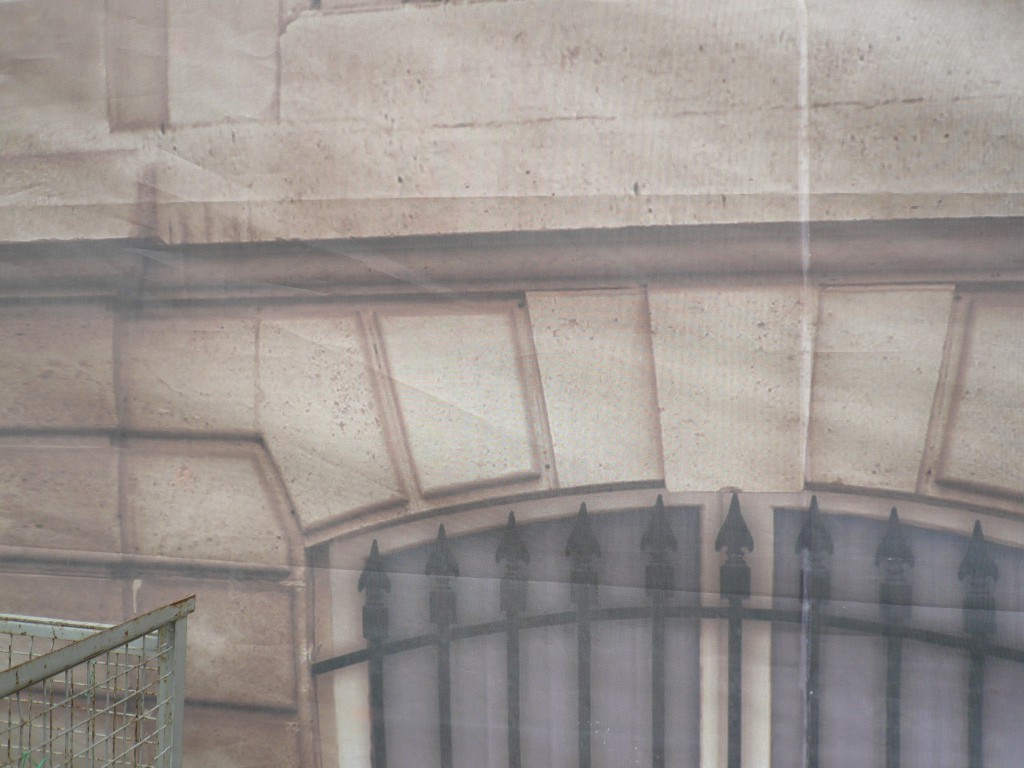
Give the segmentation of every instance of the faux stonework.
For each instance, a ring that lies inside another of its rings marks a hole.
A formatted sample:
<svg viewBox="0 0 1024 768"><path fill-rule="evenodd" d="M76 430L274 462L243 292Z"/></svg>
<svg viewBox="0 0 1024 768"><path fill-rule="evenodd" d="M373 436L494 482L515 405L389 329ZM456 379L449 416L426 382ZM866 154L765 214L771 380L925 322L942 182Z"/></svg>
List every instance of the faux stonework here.
<svg viewBox="0 0 1024 768"><path fill-rule="evenodd" d="M390 374L420 486L425 494L473 484L492 483L538 473L534 435L535 427L528 412L526 386L520 364L513 316L509 309L500 307L475 313L385 314L380 320Z"/></svg>
<svg viewBox="0 0 1024 768"><path fill-rule="evenodd" d="M153 573L142 577L135 592L135 611L147 611L192 593L197 595L197 608L188 621L187 671L186 694L189 699L242 706L295 707L296 691L292 604L293 596L289 590L272 582L248 578L223 579L207 578L186 579Z"/></svg>
<svg viewBox="0 0 1024 768"><path fill-rule="evenodd" d="M649 294L654 352L665 459L666 487L670 490L712 490L733 486L747 490L796 490L803 486L805 391L809 379L810 349L813 317L807 304L815 295L795 287L757 289L711 289L704 291L653 291Z"/></svg>
<svg viewBox="0 0 1024 768"><path fill-rule="evenodd" d="M122 462L123 504L132 552L179 559L185 567L209 560L272 565L287 565L290 559L287 540L283 527L286 513L268 461L261 459L262 447L251 443L191 443L179 441L154 441L128 444Z"/></svg>
<svg viewBox="0 0 1024 768"><path fill-rule="evenodd" d="M1024 455L1021 450L1021 438L1024 432L1024 304L1018 295L979 297L972 301L958 387L946 430L939 480L1019 496L1024 490Z"/></svg>
<svg viewBox="0 0 1024 768"><path fill-rule="evenodd" d="M4 500L0 513L0 546L36 547L45 550L90 551L119 554L122 545L118 506L118 452L104 439L37 439L32 440L9 440L0 444L0 499Z"/></svg>
<svg viewBox="0 0 1024 768"><path fill-rule="evenodd" d="M70 304L0 309L0 358L5 362L0 369L0 424L7 428L110 428L116 425L113 382L113 324L110 313L102 306Z"/></svg>
<svg viewBox="0 0 1024 768"><path fill-rule="evenodd" d="M560 487L662 478L663 474L657 404L646 295L636 291L595 291L582 293L550 292L528 294L528 305L556 461Z"/></svg>
<svg viewBox="0 0 1024 768"><path fill-rule="evenodd" d="M131 429L191 432L246 432L252 434L255 430L255 317L249 316L156 313L123 321L121 348L121 377L126 423Z"/></svg>
<svg viewBox="0 0 1024 768"><path fill-rule="evenodd" d="M300 729L295 717L292 713L235 710L225 707L190 705L186 709L184 724L184 768L281 768L300 765L299 747Z"/></svg>
<svg viewBox="0 0 1024 768"><path fill-rule="evenodd" d="M355 317L335 312L309 316L298 312L290 316L282 312L268 315L261 320L259 352L260 428L302 523L306 525L376 506L399 502L404 496L397 481L386 442L360 326Z"/></svg>
<svg viewBox="0 0 1024 768"><path fill-rule="evenodd" d="M952 289L947 288L904 290L827 290L822 294L816 342L810 437L809 481L915 491L943 359L943 351L949 325Z"/></svg>

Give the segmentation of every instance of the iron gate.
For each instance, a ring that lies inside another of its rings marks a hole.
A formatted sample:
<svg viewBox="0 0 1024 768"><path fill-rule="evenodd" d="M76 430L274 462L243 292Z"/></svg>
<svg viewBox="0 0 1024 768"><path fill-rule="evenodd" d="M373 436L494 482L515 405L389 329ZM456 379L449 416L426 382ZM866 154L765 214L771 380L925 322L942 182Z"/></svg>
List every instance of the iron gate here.
<svg viewBox="0 0 1024 768"><path fill-rule="evenodd" d="M905 641L929 644L965 655L968 663L966 718L968 768L983 768L984 679L987 659L1002 659L1024 665L1024 650L995 642L996 610L993 586L1000 573L977 521L956 573L963 586L961 633L939 631L909 624L913 602L911 574L915 558L894 507L873 558L879 573L877 620L853 617L830 611L832 538L828 522L813 496L793 546L800 557L799 610L745 606L751 594L751 570L744 558L755 546L735 493L714 545L723 556L719 574L720 606L672 600L676 573L671 554L679 547L659 495L639 545L647 559L644 580L648 603L634 606L597 607L601 547L584 503L580 508L563 552L569 560L571 611L536 614L527 613L527 565L531 557L511 512L497 548L495 560L503 565L498 606L504 618L466 625L457 624L455 580L460 571L442 524L427 557L425 572L430 579L429 614L433 632L391 640L389 633L389 595L392 585L375 539L357 586L364 593L363 622L364 649L318 661L312 666L315 676L359 664L368 664L372 768L386 768L387 736L384 684L387 657L432 646L436 649L437 726L441 768L453 768L451 644L462 640L504 634L505 640L508 768L521 768L520 721L520 634L525 630L575 624L578 761L580 768L590 768L592 743L591 672L591 626L597 622L627 619L651 622L650 738L652 768L665 768L666 698L666 620L682 618L724 621L728 628L727 760L729 768L741 767L742 647L745 621L799 625L804 653L804 765L819 768L822 637L829 630L878 637L885 641L885 767L899 768L901 755L902 652Z"/></svg>

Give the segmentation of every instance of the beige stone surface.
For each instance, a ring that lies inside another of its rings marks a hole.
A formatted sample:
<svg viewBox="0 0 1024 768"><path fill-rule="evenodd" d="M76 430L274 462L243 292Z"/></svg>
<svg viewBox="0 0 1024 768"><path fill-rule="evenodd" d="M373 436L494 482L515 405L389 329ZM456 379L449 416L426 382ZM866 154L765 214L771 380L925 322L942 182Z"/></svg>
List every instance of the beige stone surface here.
<svg viewBox="0 0 1024 768"><path fill-rule="evenodd" d="M168 121L168 57L169 20L167 0L107 0L105 22L105 57L109 120L112 130L125 130L164 127Z"/></svg>
<svg viewBox="0 0 1024 768"><path fill-rule="evenodd" d="M287 713L233 710L229 708L187 704L185 712L184 749L184 768L280 768L300 765L299 746L299 727L294 715Z"/></svg>
<svg viewBox="0 0 1024 768"><path fill-rule="evenodd" d="M118 623L126 619L123 589L121 580L104 577L80 575L51 575L27 572L23 565L14 566L6 565L7 571L0 574L4 587L0 612L59 619L103 623Z"/></svg>
<svg viewBox="0 0 1024 768"><path fill-rule="evenodd" d="M0 545L62 550L116 553L121 552L121 534L118 510L118 469L117 452L106 439L70 439L54 438L31 440L9 439L0 444Z"/></svg>
<svg viewBox="0 0 1024 768"><path fill-rule="evenodd" d="M1019 118L1024 82L1014 74L1024 69L1024 55L1018 31L1024 24L1024 7L1016 3L989 2L972 5L944 4L920 5L871 0L854 5L831 0L809 5L809 59L811 118L811 188L813 192L842 192L865 195L877 192L928 193L993 193L999 190L1020 192L1024 171L1017 160L1024 149L1024 139Z"/></svg>
<svg viewBox="0 0 1024 768"><path fill-rule="evenodd" d="M942 363L952 300L952 287L898 290L872 289L826 290L822 294L815 348L808 480L818 482L883 488L913 492L916 488Z"/></svg>
<svg viewBox="0 0 1024 768"><path fill-rule="evenodd" d="M243 3L231 0L168 0L168 91L170 119L175 125L245 119L269 120L276 117L279 16L279 0L247 0Z"/></svg>
<svg viewBox="0 0 1024 768"><path fill-rule="evenodd" d="M388 450L360 327L355 316L332 313L328 316L263 316L260 325L259 349L260 429L275 460L300 520L305 524L403 499Z"/></svg>
<svg viewBox="0 0 1024 768"><path fill-rule="evenodd" d="M122 326L120 360L125 424L133 429L199 432L255 432L256 321L254 312L247 311L242 315L157 313L125 319Z"/></svg>
<svg viewBox="0 0 1024 768"><path fill-rule="evenodd" d="M291 591L277 584L242 576L234 579L183 578L154 574L143 576L135 591L135 611L150 610L190 594L196 594L196 610L188 619L186 697L200 701L235 704L243 706L294 707L296 694L295 659Z"/></svg>
<svg viewBox="0 0 1024 768"><path fill-rule="evenodd" d="M391 379L420 488L427 494L469 484L490 483L538 472L536 448L533 438L511 309L498 307L491 310L381 315L380 321Z"/></svg>
<svg viewBox="0 0 1024 768"><path fill-rule="evenodd" d="M0 425L9 428L110 428L117 424L113 382L113 323L110 312L100 305L56 304L40 306L6 306L0 310L0 358L4 361L0 371Z"/></svg>
<svg viewBox="0 0 1024 768"><path fill-rule="evenodd" d="M275 491L269 463L259 459L262 448L252 443L190 443L178 441L131 442L126 448L122 461L122 502L133 551L143 554L177 558L185 565L210 560L262 564L289 564L289 552L284 530L286 510L282 509L282 500Z"/></svg>
<svg viewBox="0 0 1024 768"><path fill-rule="evenodd" d="M1024 433L1024 305L1021 296L1012 294L1000 297L978 298L972 302L969 327L959 374L959 387L947 422L943 455L939 473L939 480L1019 495L1024 491L1024 454L1021 450L1021 437Z"/></svg>
<svg viewBox="0 0 1024 768"><path fill-rule="evenodd" d="M555 454L559 485L563 487L622 481L659 479L663 476L658 408L646 297L640 291L593 291L589 292L536 292L527 295L534 345L538 357L546 410Z"/></svg>
<svg viewBox="0 0 1024 768"><path fill-rule="evenodd" d="M804 407L805 348L809 348L811 328L805 326L807 303L815 298L796 287L692 290L656 290L649 293L656 377L661 414L666 487L671 491L712 490L732 486L747 490L796 490L803 486L804 440Z"/></svg>
<svg viewBox="0 0 1024 768"><path fill-rule="evenodd" d="M33 151L48 139L68 131L69 126L91 131L95 144L102 144L101 130L106 131L106 99L104 83L104 0L34 0L30 2L0 2L0 70L3 86L0 90L0 112L4 117L0 130L0 150L4 155L24 150Z"/></svg>

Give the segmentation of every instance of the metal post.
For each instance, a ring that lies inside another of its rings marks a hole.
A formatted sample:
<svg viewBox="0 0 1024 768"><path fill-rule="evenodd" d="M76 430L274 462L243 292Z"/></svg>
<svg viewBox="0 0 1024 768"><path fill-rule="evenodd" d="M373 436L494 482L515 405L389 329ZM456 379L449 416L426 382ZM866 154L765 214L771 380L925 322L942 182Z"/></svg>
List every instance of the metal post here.
<svg viewBox="0 0 1024 768"><path fill-rule="evenodd" d="M597 596L597 572L596 561L602 552L596 538L592 532L585 504L581 504L575 523L566 546L565 553L572 561L571 582L571 597L576 606L578 693L578 755L580 768L591 768L591 732L592 728L591 693L591 607Z"/></svg>
<svg viewBox="0 0 1024 768"><path fill-rule="evenodd" d="M436 629L437 660L438 715L441 768L452 768L453 760L451 691L450 629L456 620L455 588L451 580L459 575L459 569L447 540L444 527L442 524L428 558L426 574L432 577L430 600L430 618Z"/></svg>
<svg viewBox="0 0 1024 768"><path fill-rule="evenodd" d="M520 681L519 640L520 618L526 608L526 565L529 561L529 554L516 526L514 514L510 512L506 528L496 553L496 562L506 561L505 571L502 578L500 598L501 608L507 617L506 632L506 667L508 742L508 768L521 768L520 721Z"/></svg>
<svg viewBox="0 0 1024 768"><path fill-rule="evenodd" d="M674 568L668 558L668 552L677 550L678 544L665 513L662 496L658 495L652 517L642 537L640 550L649 552L645 584L647 594L652 600L652 677L651 681L652 751L652 768L665 768L665 611L668 592L674 588Z"/></svg>
<svg viewBox="0 0 1024 768"><path fill-rule="evenodd" d="M795 547L801 555L802 638L806 660L804 685L805 699L805 732L804 755L806 768L819 768L820 724L820 670L821 636L824 607L830 596L830 581L829 558L833 551L833 542L819 510L816 496L813 496Z"/></svg>
<svg viewBox="0 0 1024 768"><path fill-rule="evenodd" d="M363 636L368 642L370 654L368 662L369 682L369 699L371 734L371 768L386 768L386 735L384 701L384 659L383 644L388 634L388 611L387 598L391 585L379 553L377 540L374 539L362 573L359 578L358 589L365 592L366 599L363 611Z"/></svg>

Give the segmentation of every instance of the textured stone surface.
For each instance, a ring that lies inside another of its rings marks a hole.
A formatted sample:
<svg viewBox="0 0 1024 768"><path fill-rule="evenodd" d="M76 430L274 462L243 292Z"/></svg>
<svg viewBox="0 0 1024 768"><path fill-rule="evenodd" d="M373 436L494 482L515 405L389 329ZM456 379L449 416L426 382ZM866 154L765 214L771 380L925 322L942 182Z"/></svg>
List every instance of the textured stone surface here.
<svg viewBox="0 0 1024 768"><path fill-rule="evenodd" d="M117 623L126 619L122 581L116 579L77 575L67 576L26 573L23 567L19 566L7 572L0 572L4 587L2 612L41 617L101 623Z"/></svg>
<svg viewBox="0 0 1024 768"><path fill-rule="evenodd" d="M1024 140L1017 115L1024 91L1021 79L1011 74L1024 69L1024 54L1017 31L1024 25L1024 7L1014 3L989 2L977 5L919 6L873 0L855 5L831 1L809 5L809 56L811 119L811 189L815 192L844 192L863 195L879 192L921 193L1020 191L1024 174L1019 163L1006 161L1024 152ZM944 215L940 198L933 203L933 215Z"/></svg>
<svg viewBox="0 0 1024 768"><path fill-rule="evenodd" d="M300 765L298 741L300 730L293 714L250 711L233 711L227 708L191 704L186 706L184 722L184 768L280 768Z"/></svg>
<svg viewBox="0 0 1024 768"><path fill-rule="evenodd" d="M282 529L285 512L280 506L281 501L273 491L273 479L269 474L269 464L259 460L260 447L249 443L185 443L170 441L130 444L123 457L122 470L123 506L135 551L144 554L179 558L187 563L208 560L269 564L288 564L288 546Z"/></svg>
<svg viewBox="0 0 1024 768"><path fill-rule="evenodd" d="M143 577L136 591L135 611L146 611L193 593L197 596L196 610L189 618L188 631L186 696L192 699L250 706L293 707L295 702L295 656L290 591L274 583L241 577L233 580L206 578L185 579L154 574Z"/></svg>
<svg viewBox="0 0 1024 768"><path fill-rule="evenodd" d="M490 482L537 471L535 451L527 409L525 386L519 365L512 313L500 309L475 313L385 314L380 320L391 375L419 483L425 493L473 483Z"/></svg>
<svg viewBox="0 0 1024 768"><path fill-rule="evenodd" d="M388 451L359 326L354 316L300 316L262 318L260 328L260 427L301 521L306 524L402 498Z"/></svg>
<svg viewBox="0 0 1024 768"><path fill-rule="evenodd" d="M916 488L948 331L952 292L949 287L929 290L827 290L822 295L815 347L814 382L809 448L810 452L809 479L813 481L886 488L913 492Z"/></svg>
<svg viewBox="0 0 1024 768"><path fill-rule="evenodd" d="M9 440L0 444L0 544L7 546L23 546L74 551L82 550L116 553L121 551L121 535L118 511L118 473L117 454L106 439L70 439Z"/></svg>
<svg viewBox="0 0 1024 768"><path fill-rule="evenodd" d="M1020 495L1024 490L1024 454L1021 450L1021 436L1024 432L1024 303L1020 295L973 300L958 389L948 421L940 479Z"/></svg>
<svg viewBox="0 0 1024 768"><path fill-rule="evenodd" d="M169 21L167 0L107 0L105 23L105 62L109 120L111 128L124 130L165 127L168 117L168 55Z"/></svg>
<svg viewBox="0 0 1024 768"><path fill-rule="evenodd" d="M649 332L649 317L644 293L632 291L598 291L581 293L547 292L527 294L534 344L538 358L546 408L555 454L559 484L563 487L621 481L656 479L663 477L657 399Z"/></svg>
<svg viewBox="0 0 1024 768"><path fill-rule="evenodd" d="M803 343L810 344L810 327L804 328L806 299L799 288L770 289L713 289L701 292L652 291L649 296L665 462L666 486L669 490L716 490L730 485L747 490L793 490L803 487L804 434L802 429L804 364Z"/></svg>
<svg viewBox="0 0 1024 768"><path fill-rule="evenodd" d="M120 360L126 424L135 429L228 432L255 432L255 345L256 327L255 316L156 314L125 320L122 336Z"/></svg>
<svg viewBox="0 0 1024 768"><path fill-rule="evenodd" d="M44 307L7 307L0 310L0 357L4 362L0 370L0 422L5 428L38 427L102 428L116 425L113 382L113 324L110 313L100 306L86 305L53 305Z"/></svg>
<svg viewBox="0 0 1024 768"><path fill-rule="evenodd" d="M199 123L243 119L272 119L276 117L277 51L279 20L279 0L247 0L243 3L232 0L168 0L168 33L169 43L168 76L169 114L173 124Z"/></svg>

